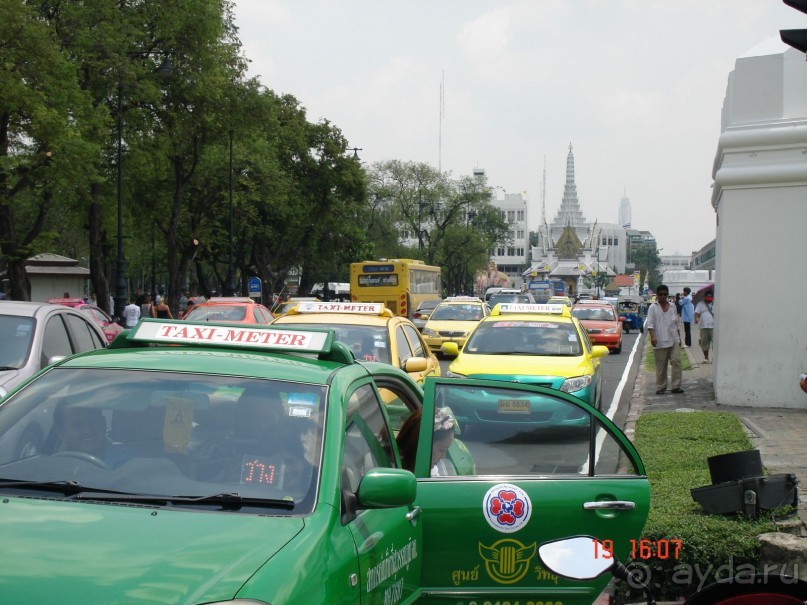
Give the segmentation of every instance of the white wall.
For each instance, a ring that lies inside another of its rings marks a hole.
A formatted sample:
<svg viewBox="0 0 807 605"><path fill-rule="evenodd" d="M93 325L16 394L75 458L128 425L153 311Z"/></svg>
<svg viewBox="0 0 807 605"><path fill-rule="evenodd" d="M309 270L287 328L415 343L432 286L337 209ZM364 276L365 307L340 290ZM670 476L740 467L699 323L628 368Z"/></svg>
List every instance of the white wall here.
<svg viewBox="0 0 807 605"><path fill-rule="evenodd" d="M807 398L798 385L799 372L807 372L807 321L802 308L807 304L807 277L805 243L807 236L807 67L803 54L779 44L772 54L770 46L758 48L764 56L747 55L739 59L729 81L723 116L723 130L716 155L712 204L717 211L714 378L716 398L719 404L761 407L807 408Z"/></svg>

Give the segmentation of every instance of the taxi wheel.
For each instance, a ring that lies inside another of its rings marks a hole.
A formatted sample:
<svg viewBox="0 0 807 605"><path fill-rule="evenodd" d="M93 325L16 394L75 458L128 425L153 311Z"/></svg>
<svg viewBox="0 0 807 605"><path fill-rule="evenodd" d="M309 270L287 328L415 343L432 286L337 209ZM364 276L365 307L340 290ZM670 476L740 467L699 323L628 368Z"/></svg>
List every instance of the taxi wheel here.
<svg viewBox="0 0 807 605"><path fill-rule="evenodd" d="M622 342L621 339L617 347L614 351L614 353L619 354L622 352Z"/></svg>

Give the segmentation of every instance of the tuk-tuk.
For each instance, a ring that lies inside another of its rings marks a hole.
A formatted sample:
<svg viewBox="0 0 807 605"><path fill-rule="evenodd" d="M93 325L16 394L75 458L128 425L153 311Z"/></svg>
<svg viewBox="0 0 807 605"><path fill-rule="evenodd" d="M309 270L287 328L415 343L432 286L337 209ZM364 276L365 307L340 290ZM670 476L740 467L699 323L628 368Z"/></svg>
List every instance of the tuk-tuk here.
<svg viewBox="0 0 807 605"><path fill-rule="evenodd" d="M643 333L643 327L646 304L644 298L639 295L631 295L627 296L618 296L617 307L620 320L622 323L624 333L629 333L631 329L638 330Z"/></svg>

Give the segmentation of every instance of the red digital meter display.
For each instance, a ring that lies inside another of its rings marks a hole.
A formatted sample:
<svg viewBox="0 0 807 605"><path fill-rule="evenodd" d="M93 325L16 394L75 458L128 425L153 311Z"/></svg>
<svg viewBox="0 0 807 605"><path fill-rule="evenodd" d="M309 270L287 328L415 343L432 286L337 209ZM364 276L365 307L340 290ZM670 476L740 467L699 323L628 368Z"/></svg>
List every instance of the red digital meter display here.
<svg viewBox="0 0 807 605"><path fill-rule="evenodd" d="M240 483L243 485L280 486L282 482L282 466L268 459L256 456L250 456L248 455L243 458Z"/></svg>

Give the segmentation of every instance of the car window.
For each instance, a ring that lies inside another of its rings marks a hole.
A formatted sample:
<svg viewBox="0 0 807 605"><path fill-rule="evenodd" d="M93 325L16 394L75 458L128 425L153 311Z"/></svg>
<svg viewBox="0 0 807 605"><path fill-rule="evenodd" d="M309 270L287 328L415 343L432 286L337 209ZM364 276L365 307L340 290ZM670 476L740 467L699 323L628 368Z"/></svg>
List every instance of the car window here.
<svg viewBox="0 0 807 605"><path fill-rule="evenodd" d="M75 341L76 352L82 352L97 349L96 342L92 335L93 331L90 322L81 317L71 314L66 314L65 317L70 328L73 337Z"/></svg>
<svg viewBox="0 0 807 605"><path fill-rule="evenodd" d="M66 327L62 319L62 315L58 314L50 317L47 321L43 335L42 352L42 361L43 365L47 365L49 359L56 356L60 356L65 357L73 354L73 351Z"/></svg>
<svg viewBox="0 0 807 605"><path fill-rule="evenodd" d="M396 342L399 366L403 366L407 359L413 356L412 350L409 343L404 334L402 327L398 326L395 330L394 337Z"/></svg>
<svg viewBox="0 0 807 605"><path fill-rule="evenodd" d="M613 310L608 308L586 307L579 307L572 310L573 316L581 320L611 321L615 321L616 318Z"/></svg>
<svg viewBox="0 0 807 605"><path fill-rule="evenodd" d="M464 352L468 354L505 355L576 356L581 354L581 343L573 323L535 320L508 320L503 318L495 321L488 320L480 324L465 345Z"/></svg>
<svg viewBox="0 0 807 605"><path fill-rule="evenodd" d="M407 336L410 344L413 356L418 357L429 357L429 355L425 352L427 349L420 336L418 331L413 327L407 324L403 324L403 329Z"/></svg>
<svg viewBox="0 0 807 605"><path fill-rule="evenodd" d="M32 345L35 325L35 319L28 317L22 317L11 315L0 315L0 341L2 345L0 349L0 367L11 368L19 368L26 364Z"/></svg>
<svg viewBox="0 0 807 605"><path fill-rule="evenodd" d="M639 475L638 471L610 432L585 408L555 396L509 389L440 384L435 389L435 408L443 411L444 424L428 423L434 432L442 432L443 425L451 428L450 440L459 441L461 447L451 447L446 454L446 467L472 468L474 475L481 476L602 475ZM457 455L470 455L474 466L455 464L451 457ZM440 460L433 459L445 451L435 451L433 436L432 467ZM591 439L591 424L594 423L596 439Z"/></svg>
<svg viewBox="0 0 807 605"><path fill-rule="evenodd" d="M355 494L360 482L367 470L378 467L396 467L388 428L382 412L381 405L376 392L371 385L367 384L358 388L349 396L344 438L343 461L343 489Z"/></svg>

